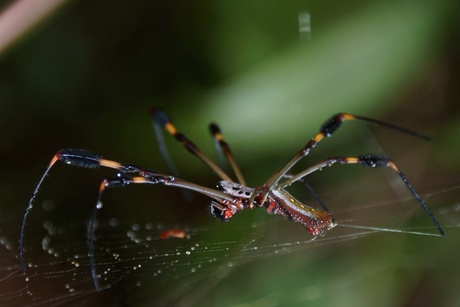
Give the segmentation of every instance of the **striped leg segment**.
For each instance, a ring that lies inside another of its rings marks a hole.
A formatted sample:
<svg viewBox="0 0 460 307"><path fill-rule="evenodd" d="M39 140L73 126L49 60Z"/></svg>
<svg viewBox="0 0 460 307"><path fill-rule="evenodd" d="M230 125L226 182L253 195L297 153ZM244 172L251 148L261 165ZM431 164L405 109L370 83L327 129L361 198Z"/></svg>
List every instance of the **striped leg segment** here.
<svg viewBox="0 0 460 307"><path fill-rule="evenodd" d="M273 175L261 189L260 188L257 194L264 200L265 200L269 192L297 162L309 154L311 150L317 146L320 141L327 137L331 137L334 132L341 126L344 121L349 121L358 120L373 123L382 126L426 140L431 141L432 139L424 135L414 131L401 127L369 118L345 113L339 113L329 119L321 126L320 130L297 154L287 163L285 167Z"/></svg>
<svg viewBox="0 0 460 307"><path fill-rule="evenodd" d="M154 127L156 126L160 127L165 130L178 141L182 143L187 150L196 156L201 160L209 167L222 179L228 181L232 181L232 179L216 164L211 160L192 142L183 134L179 132L176 128L172 123L170 119L166 113L160 110L153 108L155 109L151 109L151 116L154 123Z"/></svg>
<svg viewBox="0 0 460 307"><path fill-rule="evenodd" d="M24 234L27 217L33 207L33 203L40 188L44 180L53 166L54 166L56 162L61 161L68 165L92 169L102 166L113 168L123 172L128 172L133 168L129 166L123 166L116 162L103 159L100 155L95 154L85 150L77 149L65 149L57 152L51 160L35 188L31 197L30 198L24 214L21 226L20 235L19 248L20 264L22 272L25 273L24 256Z"/></svg>
<svg viewBox="0 0 460 307"><path fill-rule="evenodd" d="M223 152L230 164L237 178L239 183L243 185L246 185L244 178L241 171L227 142L225 142L222 136L221 130L215 123L211 123L209 127L211 133L215 142L218 146L217 148L221 151L223 151Z"/></svg>
<svg viewBox="0 0 460 307"><path fill-rule="evenodd" d="M127 186L131 184L162 184L185 189L203 194L221 203L228 203L234 201L234 198L220 191L201 186L172 176L161 174L151 170L143 169L133 165L126 165L115 161L104 159L100 155L81 149L65 149L59 151L53 156L44 173L40 179L29 201L23 217L20 234L19 249L20 264L22 272L25 273L24 254L24 234L27 217L33 207L33 203L40 188L45 178L53 166L59 161L72 166L93 169L100 167L110 168L120 172L116 179L103 181L100 187L97 205L95 211L102 206L101 198L104 190L108 188ZM90 235L94 230L94 226L95 212L89 231Z"/></svg>
<svg viewBox="0 0 460 307"><path fill-rule="evenodd" d="M409 182L405 176L391 159L385 156L379 155L366 154L356 157L342 157L330 158L324 161L306 169L280 184L280 187L284 188L314 172L337 163L340 164L357 164L366 167L375 168L384 167L388 167L397 173L413 195L418 201L431 220L438 230L441 235L444 235L444 231L424 201Z"/></svg>

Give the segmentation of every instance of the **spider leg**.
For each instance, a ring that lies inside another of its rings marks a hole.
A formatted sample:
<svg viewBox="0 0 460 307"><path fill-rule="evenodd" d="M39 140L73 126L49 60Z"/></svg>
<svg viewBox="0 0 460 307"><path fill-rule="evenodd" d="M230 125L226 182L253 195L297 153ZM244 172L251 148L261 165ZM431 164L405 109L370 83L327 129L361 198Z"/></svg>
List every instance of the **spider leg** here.
<svg viewBox="0 0 460 307"><path fill-rule="evenodd" d="M326 206L323 201L322 201L320 197L315 191L311 185L306 181L303 181L303 182L307 189L314 198L318 203L323 210L327 212L329 212L328 208Z"/></svg>
<svg viewBox="0 0 460 307"><path fill-rule="evenodd" d="M168 150L163 134L163 125L159 124L163 122L162 120L155 120L155 113L157 117L158 115L158 111L152 110L152 124L154 129L155 135L157 142L161 155L167 166L170 172L175 176L180 177L180 173L174 163Z"/></svg>
<svg viewBox="0 0 460 307"><path fill-rule="evenodd" d="M222 179L228 181L233 181L218 165L211 160L192 142L183 134L178 131L171 121L167 114L164 112L155 108L151 109L151 116L155 126L161 127L165 130L178 141L182 143L186 149L201 160L210 168Z"/></svg>
<svg viewBox="0 0 460 307"><path fill-rule="evenodd" d="M155 135L160 153L168 168L171 174L177 177L181 177L180 173L173 161L172 157L169 152L164 138L163 131L163 126L159 124L163 121L159 120L154 120L156 117L152 115L152 124L154 129ZM187 190L182 190L182 194L183 194L185 199L189 202L191 202L193 198L192 194ZM153 109L151 109L152 114L155 114L156 111ZM157 114L156 116L160 116L162 116L160 112L160 115Z"/></svg>
<svg viewBox="0 0 460 307"><path fill-rule="evenodd" d="M219 191L191 183L174 177L161 174L148 170L141 170L141 176L135 176L133 177L119 174L117 178L109 180L107 179L103 180L100 186L96 204L88 228L88 255L90 263L91 272L94 284L96 290L100 290L94 257L94 231L97 213L103 206L102 197L105 190L109 188L114 188L125 187L132 184L148 184L152 185L159 184L187 189L201 193L221 203L228 201L232 201L233 197L227 195Z"/></svg>
<svg viewBox="0 0 460 307"><path fill-rule="evenodd" d="M216 155L216 159L219 166L226 172L228 172L228 169L226 159L228 160L225 156L221 145L219 142L211 129L211 125L213 125L213 123L211 123L209 127L212 135L213 141L214 150Z"/></svg>
<svg viewBox="0 0 460 307"><path fill-rule="evenodd" d="M426 140L432 141L432 139L420 133L398 126L373 119L346 113L340 113L333 116L329 119L321 126L320 130L282 169L274 174L263 186L258 188L251 200L252 202L258 195L261 200L265 201L269 192L283 177L288 171L304 157L308 155L312 149L316 147L320 141L327 137L331 137L334 132L341 126L344 121L358 120L373 123L379 125Z"/></svg>
<svg viewBox="0 0 460 307"><path fill-rule="evenodd" d="M96 205L94 208L92 216L88 226L87 243L88 252L88 256L90 264L90 268L94 286L97 291L101 290L99 283L98 278L94 256L94 233L97 214L98 210L102 209L103 205L102 198L104 192L107 188L124 187L136 183L140 183L157 184L161 182L161 177L152 178L152 180L148 180L143 177L130 177L119 174L117 178L113 179L105 179L101 182L97 199Z"/></svg>
<svg viewBox="0 0 460 307"><path fill-rule="evenodd" d="M229 162L237 178L239 183L243 185L246 185L244 178L240 169L227 142L224 141L222 135L220 128L215 123L211 123L209 127L211 133L213 137L217 153L218 152L223 152Z"/></svg>
<svg viewBox="0 0 460 307"><path fill-rule="evenodd" d="M59 161L63 162L68 165L92 169L103 167L114 169L120 172L119 178L109 181L104 181L100 189L98 200L98 205L100 202L100 198L105 187L116 187L125 186L133 183L156 184L160 183L166 185L185 189L197 192L205 195L221 203L229 203L234 202L235 198L220 191L201 186L175 177L159 173L152 170L143 169L133 165L122 164L118 162L102 158L100 155L81 149L64 149L59 151L53 156L44 173L40 179L29 201L24 214L20 231L19 250L20 265L23 273L25 273L24 256L24 236L26 221L29 214L33 207L33 203L40 188L45 178L53 166Z"/></svg>
<svg viewBox="0 0 460 307"><path fill-rule="evenodd" d="M40 188L46 176L57 161L61 161L67 164L91 169L99 167L101 165L102 157L96 154L91 153L85 150L77 149L67 149L59 151L54 155L36 186L30 198L24 214L20 230L19 251L20 264L22 273L25 273L24 256L24 246L23 246L25 226L28 215L33 207L33 203ZM114 167L121 166L115 162L109 163L107 161L107 167Z"/></svg>
<svg viewBox="0 0 460 307"><path fill-rule="evenodd" d="M438 230L441 235L444 235L444 231L424 201L416 191L414 188L392 160L387 156L366 154L356 157L340 157L330 158L313 166L308 168L301 172L293 176L279 185L282 189L314 172L337 163L340 164L358 164L364 167L369 167L373 168L382 167L389 167L398 174L413 195L418 201L431 220Z"/></svg>

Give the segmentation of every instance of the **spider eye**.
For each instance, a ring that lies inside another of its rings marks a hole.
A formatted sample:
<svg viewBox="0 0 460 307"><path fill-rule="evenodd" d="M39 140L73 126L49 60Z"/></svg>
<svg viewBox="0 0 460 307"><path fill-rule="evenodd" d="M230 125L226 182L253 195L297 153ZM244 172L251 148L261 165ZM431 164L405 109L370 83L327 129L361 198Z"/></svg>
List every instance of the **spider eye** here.
<svg viewBox="0 0 460 307"><path fill-rule="evenodd" d="M225 189L222 185L221 182L218 182L215 186L217 190L221 191L225 191Z"/></svg>

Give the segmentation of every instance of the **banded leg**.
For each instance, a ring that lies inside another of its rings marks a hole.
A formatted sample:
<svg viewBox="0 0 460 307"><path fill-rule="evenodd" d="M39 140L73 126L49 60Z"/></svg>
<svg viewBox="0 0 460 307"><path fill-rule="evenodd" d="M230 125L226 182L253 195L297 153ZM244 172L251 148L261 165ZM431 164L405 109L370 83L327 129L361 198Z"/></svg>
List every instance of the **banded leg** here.
<svg viewBox="0 0 460 307"><path fill-rule="evenodd" d="M92 169L103 167L114 169L120 173L117 179L110 181L104 181L106 185L110 187L119 186L125 186L133 183L156 184L160 183L169 186L182 188L203 194L213 199L218 202L225 204L230 204L235 202L235 198L217 190L212 189L170 176L158 173L154 171L143 169L133 165L125 165L115 161L105 159L101 156L85 150L79 149L65 149L59 151L54 155L37 185L29 201L24 214L21 227L19 245L19 253L21 269L25 274L24 255L24 235L25 227L28 215L33 207L33 203L40 188L45 178L53 166L59 161L63 162L68 165Z"/></svg>
<svg viewBox="0 0 460 307"><path fill-rule="evenodd" d="M166 113L160 110L153 108L151 111L151 115L154 125L161 127L165 130L178 141L182 143L186 149L205 163L209 167L223 180L229 181L233 181L220 167L211 160L192 142L183 134L179 132L176 128L172 123L170 119Z"/></svg>
<svg viewBox="0 0 460 307"><path fill-rule="evenodd" d="M391 159L385 156L367 154L357 157L342 157L330 158L313 166L308 168L301 172L293 176L279 185L282 189L314 172L337 163L340 164L357 164L366 167L376 168L379 167L389 167L398 174L413 195L418 201L431 220L438 230L441 235L444 235L444 231L424 201L409 182L405 176Z"/></svg>
<svg viewBox="0 0 460 307"><path fill-rule="evenodd" d="M244 178L240 169L227 142L224 141L222 135L220 128L214 123L211 123L209 127L211 133L213 137L215 144L217 145L216 148L223 152L230 164L234 173L237 178L238 182L243 185L246 185Z"/></svg>
<svg viewBox="0 0 460 307"><path fill-rule="evenodd" d="M274 174L254 195L251 201L253 201L256 196L265 201L269 192L285 175L288 171L304 157L308 155L312 149L316 147L320 141L327 137L331 137L334 132L339 128L344 121L358 120L373 123L382 126L423 139L428 141L432 141L432 139L422 134L402 127L369 118L345 113L340 113L328 119L321 127L320 130L282 169Z"/></svg>
<svg viewBox="0 0 460 307"><path fill-rule="evenodd" d="M35 188L30 198L23 217L20 233L19 248L19 252L20 264L22 273L25 273L24 256L24 234L27 217L33 207L33 203L40 188L45 178L56 162L61 161L69 165L91 169L97 168L100 166L117 169L121 172L126 173L134 172L138 171L138 168L131 166L124 166L117 162L103 159L101 156L82 149L65 149L59 151L54 155Z"/></svg>

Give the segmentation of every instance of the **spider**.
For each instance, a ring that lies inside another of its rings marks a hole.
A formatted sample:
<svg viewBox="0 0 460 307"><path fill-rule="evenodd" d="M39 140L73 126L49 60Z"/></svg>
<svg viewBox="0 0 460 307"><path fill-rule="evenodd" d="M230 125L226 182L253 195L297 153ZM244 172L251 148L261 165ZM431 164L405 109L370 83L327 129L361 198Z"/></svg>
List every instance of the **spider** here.
<svg viewBox="0 0 460 307"><path fill-rule="evenodd" d="M178 141L182 143L187 150L201 160L221 178L214 188L205 187L170 175L128 164L123 164L116 161L105 159L101 156L84 149L64 149L57 152L52 158L34 190L24 214L21 228L19 246L20 266L25 275L24 254L24 232L27 217L33 206L33 202L44 179L56 162L61 161L68 165L92 169L103 167L114 169L118 172L115 178L103 180L100 185L96 205L88 229L88 253L93 281L96 289L100 290L93 254L94 229L97 211L103 207L102 198L104 191L109 188L122 187L134 184L161 184L203 194L211 198L210 213L221 221L228 221L237 213L246 209L265 208L269 214L277 214L302 225L313 237L324 236L326 232L336 226L333 216L312 190L310 191L320 203L320 209L305 205L291 195L285 188L297 181L303 181L307 175L335 164L355 164L371 168L388 167L398 174L401 179L425 211L442 236L444 232L440 225L423 200L391 158L382 155L366 154L358 156L334 157L326 159L294 175L288 173L292 168L324 139L330 137L344 122L357 120L376 124L427 140L431 138L411 130L370 118L344 113L337 114L328 119L313 138L280 170L276 172L263 184L255 188L248 187L231 151L229 145L224 141L220 128L212 122L209 127L218 152L226 157L237 179L237 183L217 164L211 160L191 141L183 134L178 131L164 111L154 108L150 112L161 154L166 161L173 174L177 174L164 142L163 130L165 130Z"/></svg>

